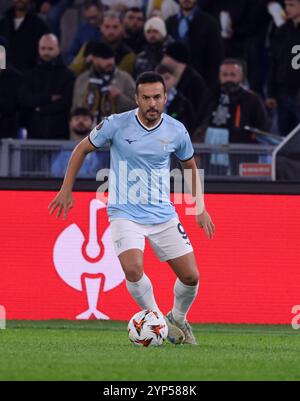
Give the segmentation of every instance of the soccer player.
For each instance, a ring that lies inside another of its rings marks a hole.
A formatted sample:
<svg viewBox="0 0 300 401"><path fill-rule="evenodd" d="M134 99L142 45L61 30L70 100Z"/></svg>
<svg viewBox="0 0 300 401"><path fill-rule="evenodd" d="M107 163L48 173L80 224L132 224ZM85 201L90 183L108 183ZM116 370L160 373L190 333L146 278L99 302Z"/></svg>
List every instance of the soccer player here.
<svg viewBox="0 0 300 401"><path fill-rule="evenodd" d="M150 280L143 271L143 255L146 237L161 261L167 261L177 277L174 289L174 307L165 317L169 330L168 339L174 343L198 344L187 319L187 314L197 294L199 283L199 275L192 246L179 220L166 188L159 185L160 176L156 174L159 169L169 170L171 153L175 153L184 169L192 169L192 194L196 199L196 221L205 231L208 238L212 239L215 229L214 225L200 198L201 186L196 164L193 155L194 151L189 135L182 123L163 113L164 107L167 100L166 89L162 76L153 72L145 72L138 77L136 83L136 100L138 109L107 117L91 131L90 135L79 143L71 156L62 187L58 194L49 206L51 216L58 208L57 217L63 213L65 219L74 202L72 190L76 177L86 155L105 144L110 142L111 156L111 172L116 176L114 180L109 179L108 212L114 246L126 277L127 289L142 309L159 310L153 292L153 288ZM135 172L145 188L144 195L151 190L151 201L145 201L146 195L138 202L132 198L132 190L134 183L130 187L130 178Z"/></svg>

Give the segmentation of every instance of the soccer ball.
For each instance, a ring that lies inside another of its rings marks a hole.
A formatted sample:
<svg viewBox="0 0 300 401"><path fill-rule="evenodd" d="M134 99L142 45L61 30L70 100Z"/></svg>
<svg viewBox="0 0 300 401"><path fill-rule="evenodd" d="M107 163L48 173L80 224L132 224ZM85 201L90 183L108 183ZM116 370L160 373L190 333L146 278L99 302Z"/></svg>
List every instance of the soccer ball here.
<svg viewBox="0 0 300 401"><path fill-rule="evenodd" d="M168 333L168 328L163 315L159 312L148 310L142 310L134 315L129 322L128 327L128 335L129 339L134 345L147 347L150 346L158 346L162 345L167 337Z"/></svg>

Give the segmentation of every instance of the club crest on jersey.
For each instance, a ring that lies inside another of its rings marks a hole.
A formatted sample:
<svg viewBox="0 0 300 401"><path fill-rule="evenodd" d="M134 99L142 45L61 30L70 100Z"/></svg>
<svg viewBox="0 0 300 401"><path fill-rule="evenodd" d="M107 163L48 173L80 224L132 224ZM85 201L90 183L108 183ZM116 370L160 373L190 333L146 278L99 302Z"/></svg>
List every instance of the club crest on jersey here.
<svg viewBox="0 0 300 401"><path fill-rule="evenodd" d="M169 147L169 145L171 142L171 141L164 139L158 139L158 140L161 144L163 151L168 151Z"/></svg>

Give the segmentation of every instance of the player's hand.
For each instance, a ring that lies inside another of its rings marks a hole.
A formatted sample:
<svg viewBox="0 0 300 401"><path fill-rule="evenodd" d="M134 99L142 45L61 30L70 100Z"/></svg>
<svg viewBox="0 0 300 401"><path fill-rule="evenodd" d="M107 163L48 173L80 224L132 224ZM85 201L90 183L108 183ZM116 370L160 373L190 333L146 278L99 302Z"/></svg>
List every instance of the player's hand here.
<svg viewBox="0 0 300 401"><path fill-rule="evenodd" d="M62 190L60 190L54 199L49 205L48 208L51 216L58 208L58 212L55 218L59 218L63 211L63 220L66 220L67 214L71 208L72 208L74 203L74 199L72 193L73 192L69 192Z"/></svg>
<svg viewBox="0 0 300 401"><path fill-rule="evenodd" d="M196 217L196 221L199 226L205 230L206 236L210 239L212 239L215 232L215 225L214 225L210 216L206 210L204 210L204 211L201 215L197 215Z"/></svg>

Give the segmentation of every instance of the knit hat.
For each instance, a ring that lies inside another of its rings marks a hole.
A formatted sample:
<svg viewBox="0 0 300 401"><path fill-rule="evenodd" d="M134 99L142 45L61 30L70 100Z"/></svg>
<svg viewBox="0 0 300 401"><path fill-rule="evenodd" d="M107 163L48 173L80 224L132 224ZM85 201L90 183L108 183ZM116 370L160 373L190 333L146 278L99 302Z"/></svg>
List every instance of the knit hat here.
<svg viewBox="0 0 300 401"><path fill-rule="evenodd" d="M153 17L146 21L144 28L144 32L146 32L151 29L158 31L162 36L164 39L167 35L167 31L165 21L158 17Z"/></svg>
<svg viewBox="0 0 300 401"><path fill-rule="evenodd" d="M190 58L189 51L187 47L184 43L180 42L173 42L168 45L164 54L172 58L176 61L181 63L188 64Z"/></svg>

